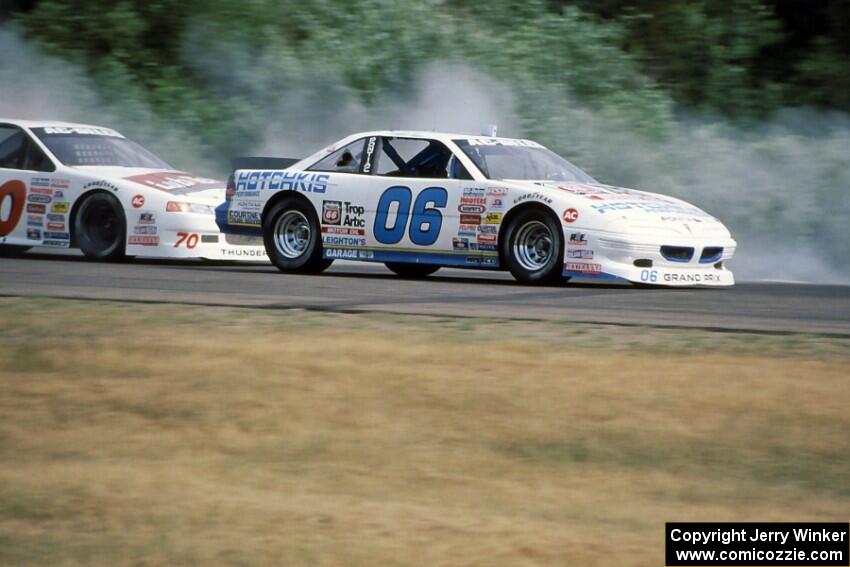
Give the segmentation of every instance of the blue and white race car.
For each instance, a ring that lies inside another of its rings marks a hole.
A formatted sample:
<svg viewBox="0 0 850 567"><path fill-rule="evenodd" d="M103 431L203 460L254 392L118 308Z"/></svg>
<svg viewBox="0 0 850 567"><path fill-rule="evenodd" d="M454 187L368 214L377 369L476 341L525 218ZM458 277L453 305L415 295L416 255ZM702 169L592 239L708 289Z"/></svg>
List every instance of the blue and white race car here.
<svg viewBox="0 0 850 567"><path fill-rule="evenodd" d="M522 283L541 283L572 278L679 286L730 286L735 279L726 265L737 247L726 227L714 217L691 204L672 197L600 184L586 173L536 142L520 139L427 132L379 131L354 134L307 158L272 168L236 169L228 185L226 202L216 209L216 220L223 233L263 236L268 257L283 272L320 273L336 259L382 262L395 273L408 277L424 277L445 266L508 270Z"/></svg>

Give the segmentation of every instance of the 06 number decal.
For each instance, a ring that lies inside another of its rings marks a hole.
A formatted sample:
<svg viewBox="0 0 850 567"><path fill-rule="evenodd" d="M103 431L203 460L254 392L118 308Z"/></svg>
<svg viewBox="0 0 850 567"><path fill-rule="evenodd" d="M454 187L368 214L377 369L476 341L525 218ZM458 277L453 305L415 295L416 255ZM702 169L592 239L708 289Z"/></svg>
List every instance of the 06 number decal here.
<svg viewBox="0 0 850 567"><path fill-rule="evenodd" d="M197 233L177 232L178 239L173 247L177 248L181 246L181 244L185 244L188 249L194 249L197 245L199 240L199 236Z"/></svg>
<svg viewBox="0 0 850 567"><path fill-rule="evenodd" d="M422 246L427 246L435 243L439 235L443 218L439 209L445 208L448 200L448 195L446 189L438 187L429 187L420 192L416 199L411 213L412 192L409 187L395 186L386 190L382 195L378 204L374 227L374 234L377 241L383 244L397 244L403 238L408 222L408 216L410 216L409 237L413 243ZM387 226L390 210L392 204L397 204L396 214L391 226Z"/></svg>
<svg viewBox="0 0 850 567"><path fill-rule="evenodd" d="M0 186L0 237L4 237L11 233L17 225L23 211L26 197L26 186L21 180L11 180ZM9 201L8 212L4 216L4 203Z"/></svg>

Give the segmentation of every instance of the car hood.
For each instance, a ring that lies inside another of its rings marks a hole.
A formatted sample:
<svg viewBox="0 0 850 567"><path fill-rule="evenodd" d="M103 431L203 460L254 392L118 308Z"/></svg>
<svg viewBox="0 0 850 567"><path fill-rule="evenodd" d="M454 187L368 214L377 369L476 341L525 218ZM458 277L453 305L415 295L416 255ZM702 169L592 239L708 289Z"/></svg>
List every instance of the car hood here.
<svg viewBox="0 0 850 567"><path fill-rule="evenodd" d="M144 187L187 198L186 200L220 203L225 200L225 183L215 179L207 178L180 171L142 168L91 166L83 166L75 168L109 181L137 187Z"/></svg>
<svg viewBox="0 0 850 567"><path fill-rule="evenodd" d="M574 207L578 213L577 226L592 227L616 231L676 234L684 236L730 237L728 229L716 218L699 208L678 198L649 192L607 185L569 182L521 182L510 183L538 191L545 190L545 195L566 206Z"/></svg>

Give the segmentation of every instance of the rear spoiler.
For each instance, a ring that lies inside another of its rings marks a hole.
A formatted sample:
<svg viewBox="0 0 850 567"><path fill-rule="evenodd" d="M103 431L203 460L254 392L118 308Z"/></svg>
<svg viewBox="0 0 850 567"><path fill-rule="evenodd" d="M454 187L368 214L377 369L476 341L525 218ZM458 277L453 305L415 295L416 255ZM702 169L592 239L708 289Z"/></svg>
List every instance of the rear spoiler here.
<svg viewBox="0 0 850 567"><path fill-rule="evenodd" d="M231 166L232 170L249 169L259 169L263 170L278 169L286 169L301 160L294 158L258 157L236 157L231 159Z"/></svg>

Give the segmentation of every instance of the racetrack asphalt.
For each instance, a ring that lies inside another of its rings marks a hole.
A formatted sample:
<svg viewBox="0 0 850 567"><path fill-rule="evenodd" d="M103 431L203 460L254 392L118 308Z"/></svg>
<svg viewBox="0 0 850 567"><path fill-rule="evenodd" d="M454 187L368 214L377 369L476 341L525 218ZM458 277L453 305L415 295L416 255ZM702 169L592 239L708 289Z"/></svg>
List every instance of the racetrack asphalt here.
<svg viewBox="0 0 850 567"><path fill-rule="evenodd" d="M798 332L850 336L850 287L777 283L741 283L731 288L715 289L654 288L573 283L546 287L531 287L518 284L506 273L444 268L424 280L406 280L396 277L381 264L337 262L325 273L317 276L282 274L270 264L250 264L165 261L138 261L114 264L90 262L76 255L56 256L29 253L17 259L0 258L0 296L37 296L63 298L280 308L298 308L353 312L377 312L464 317L468 316L536 320L554 320L616 324L706 328L719 330L788 333Z"/></svg>

